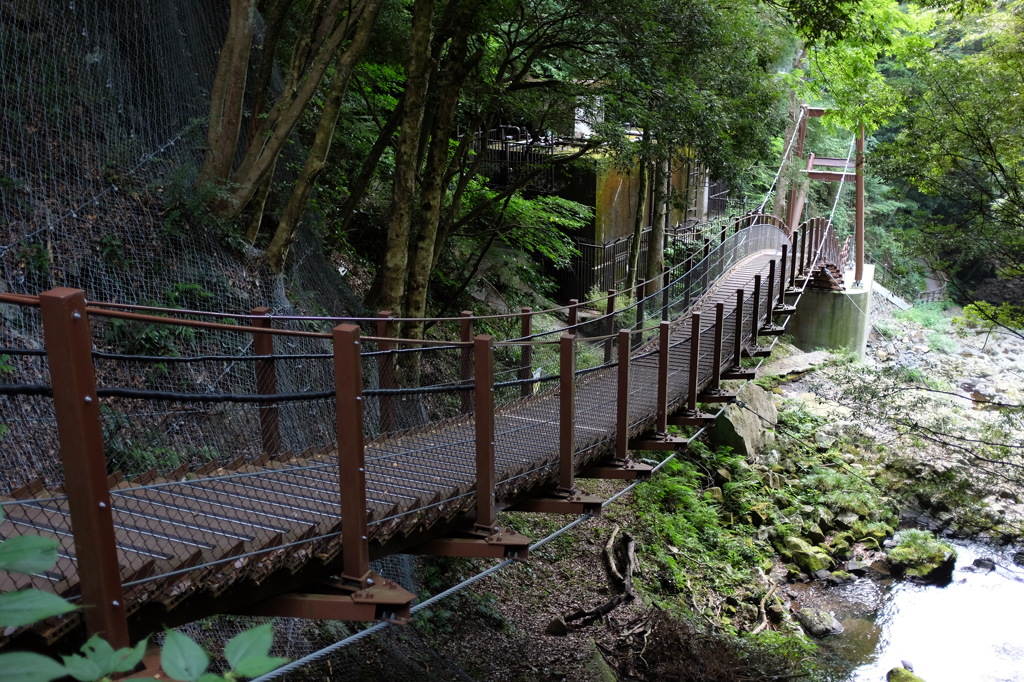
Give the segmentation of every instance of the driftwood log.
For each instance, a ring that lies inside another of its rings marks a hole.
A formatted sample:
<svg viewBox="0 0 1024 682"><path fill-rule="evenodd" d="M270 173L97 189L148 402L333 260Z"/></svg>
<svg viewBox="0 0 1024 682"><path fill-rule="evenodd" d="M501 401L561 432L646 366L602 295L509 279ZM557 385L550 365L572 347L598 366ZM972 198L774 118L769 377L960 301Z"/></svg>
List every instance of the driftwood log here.
<svg viewBox="0 0 1024 682"><path fill-rule="evenodd" d="M624 532L617 544L616 539L620 528L616 526L609 537L604 549L604 557L615 594L605 602L592 608L586 609L581 608L556 618L549 626L547 630L549 634L565 634L571 629L585 627L611 612L620 605L635 598L636 592L632 581L636 566L636 540L630 535Z"/></svg>

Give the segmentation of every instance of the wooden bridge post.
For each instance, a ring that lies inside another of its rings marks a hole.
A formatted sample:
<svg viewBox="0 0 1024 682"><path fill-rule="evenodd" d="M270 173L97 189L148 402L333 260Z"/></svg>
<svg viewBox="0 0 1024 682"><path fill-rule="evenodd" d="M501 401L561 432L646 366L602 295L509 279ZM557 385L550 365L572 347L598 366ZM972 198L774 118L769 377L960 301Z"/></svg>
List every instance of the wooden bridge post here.
<svg viewBox="0 0 1024 682"><path fill-rule="evenodd" d="M253 349L256 356L266 356L255 362L257 392L261 395L273 395L277 393L275 362L273 358L274 352L274 338L272 334L255 332L253 340ZM259 405L260 430L263 453L273 456L280 452L282 445L280 430L280 412L276 402ZM272 321L269 307L256 307L251 310L251 315L256 316L250 325L255 329L272 329Z"/></svg>
<svg viewBox="0 0 1024 682"><path fill-rule="evenodd" d="M473 351L474 353L473 336L474 331L473 318L473 311L462 311L460 322L460 341L464 344L461 351L460 377L463 384L473 383L474 369ZM473 397L465 390L462 394L462 412L469 414L473 408Z"/></svg>
<svg viewBox="0 0 1024 682"><path fill-rule="evenodd" d="M62 464L82 597L81 603L88 635L99 634L116 649L130 644L109 490L103 438L92 353L92 341L84 291L67 288L56 288L39 295L46 353L50 373Z"/></svg>
<svg viewBox="0 0 1024 682"><path fill-rule="evenodd" d="M616 293L614 289L607 290L606 315L608 319L606 334L609 336L604 343L604 363L607 364L611 362L612 355L612 351L614 340L612 336L615 329Z"/></svg>
<svg viewBox="0 0 1024 682"><path fill-rule="evenodd" d="M770 327L773 321L772 312L774 305L774 290L776 270L776 261L773 259L769 261L769 273L767 283L766 308L766 313L765 328Z"/></svg>
<svg viewBox="0 0 1024 682"><path fill-rule="evenodd" d="M787 265L788 245L784 244L781 247L780 271L779 278L779 288L778 307L785 307L785 302L786 281L787 277L786 272Z"/></svg>
<svg viewBox="0 0 1024 682"><path fill-rule="evenodd" d="M627 460L629 456L629 411L631 334L629 329L621 329L618 335L618 356L617 379L616 408L616 420L617 428L616 433L615 456L617 460Z"/></svg>
<svg viewBox="0 0 1024 682"><path fill-rule="evenodd" d="M798 259L799 255L798 246L798 231L794 231L792 236L791 263L789 274L789 290L792 292L796 290L795 282L798 268Z"/></svg>
<svg viewBox="0 0 1024 682"><path fill-rule="evenodd" d="M343 554L342 579L362 585L369 575L368 522L369 511L367 507L361 364L361 347L359 326L350 324L342 324L334 327L332 334L335 389L337 445L339 471Z"/></svg>
<svg viewBox="0 0 1024 682"><path fill-rule="evenodd" d="M805 222L801 228L801 235L800 244L801 248L800 263L800 274L802 275L807 272L807 266L808 250L807 246L808 242L808 235L809 225Z"/></svg>
<svg viewBox="0 0 1024 682"><path fill-rule="evenodd" d="M689 309L692 295L691 289L694 254L691 253L687 258L686 270L684 274L684 300L683 311Z"/></svg>
<svg viewBox="0 0 1024 682"><path fill-rule="evenodd" d="M736 301L735 312L736 318L735 323L734 346L732 359L734 369L741 368L743 327L743 313L745 293L744 289L736 289Z"/></svg>
<svg viewBox="0 0 1024 682"><path fill-rule="evenodd" d="M721 391L721 381L720 376L722 368L723 341L724 325L724 303L720 302L716 304L715 313L715 329L712 368L713 366L709 393L717 393Z"/></svg>
<svg viewBox="0 0 1024 682"><path fill-rule="evenodd" d="M692 415L696 413L698 386L699 359L700 343L700 321L701 317L699 313L694 313L691 317L691 328L690 347L689 370L687 396L687 412Z"/></svg>
<svg viewBox="0 0 1024 682"><path fill-rule="evenodd" d="M575 383L576 362L575 335L565 333L560 336L559 348L560 352L559 377L559 480L558 492L572 495L575 491L574 439L575 419Z"/></svg>
<svg viewBox="0 0 1024 682"><path fill-rule="evenodd" d="M397 388L397 380L393 350L397 347L389 341L380 340L377 344L378 350L382 352L378 357L378 380L381 389L392 389ZM380 432L385 433L395 431L395 413L393 396L386 394L379 396L380 414ZM376 331L378 337L385 339L392 337L392 311L380 311L377 316Z"/></svg>
<svg viewBox="0 0 1024 682"><path fill-rule="evenodd" d="M635 286L634 292L636 299L636 318L634 328L638 333L632 338L632 344L631 348L640 345L644 339L642 330L644 322L645 312L644 284L641 282Z"/></svg>
<svg viewBox="0 0 1024 682"><path fill-rule="evenodd" d="M761 275L759 274L754 276L754 291L752 305L751 342L753 347L757 348L760 322L759 318L760 316Z"/></svg>
<svg viewBox="0 0 1024 682"><path fill-rule="evenodd" d="M578 299L570 299L568 306L568 328L571 330L577 326L578 322L579 303Z"/></svg>
<svg viewBox="0 0 1024 682"><path fill-rule="evenodd" d="M532 335L532 312L530 307L521 307L521 323L520 336L525 339L524 344L521 348L521 357L519 373L519 380L524 381L532 379L532 343L529 339ZM534 389L534 384L524 383L520 387L520 396L525 397L531 395Z"/></svg>
<svg viewBox="0 0 1024 682"><path fill-rule="evenodd" d="M669 315L671 277L669 268L663 268L662 283L662 321L669 321Z"/></svg>
<svg viewBox="0 0 1024 682"><path fill-rule="evenodd" d="M476 456L476 486L477 496L475 528L490 535L496 528L496 500L494 387L493 354L493 337L489 335L477 335L473 341L475 375L473 397L475 404L474 420L475 424Z"/></svg>
<svg viewBox="0 0 1024 682"><path fill-rule="evenodd" d="M720 374L721 378L728 379L755 379L755 372L751 369L744 369L741 362L744 352L743 339L745 290L737 288L736 295L734 337L733 341L732 358L728 369Z"/></svg>
<svg viewBox="0 0 1024 682"><path fill-rule="evenodd" d="M659 328L658 372L657 391L657 414L655 430L657 434L664 435L668 433L668 383L670 344L670 323L666 321L661 321Z"/></svg>

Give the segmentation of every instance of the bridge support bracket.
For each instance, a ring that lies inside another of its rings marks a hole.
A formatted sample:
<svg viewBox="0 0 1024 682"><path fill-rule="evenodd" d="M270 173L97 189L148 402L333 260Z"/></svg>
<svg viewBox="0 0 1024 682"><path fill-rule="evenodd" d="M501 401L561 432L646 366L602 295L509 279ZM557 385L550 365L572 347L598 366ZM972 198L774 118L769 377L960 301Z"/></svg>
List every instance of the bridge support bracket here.
<svg viewBox="0 0 1024 682"><path fill-rule="evenodd" d="M715 420L716 415L698 410L691 411L685 410L668 418L669 425L686 426L697 426L699 427L707 425Z"/></svg>
<svg viewBox="0 0 1024 682"><path fill-rule="evenodd" d="M750 380L756 378L756 371L752 368L744 368L738 365L729 368L721 374L721 379L734 380Z"/></svg>
<svg viewBox="0 0 1024 682"><path fill-rule="evenodd" d="M780 336L785 333L785 328L781 326L773 324L762 326L758 331L758 334L764 336Z"/></svg>
<svg viewBox="0 0 1024 682"><path fill-rule="evenodd" d="M366 581L368 586L353 590L351 584L343 581L332 581L324 585L333 591L321 593L291 593L274 597L245 608L241 613L252 615L287 617L311 619L367 621L385 621L398 624L407 623L411 617L410 608L415 595L402 587L375 574L369 574Z"/></svg>
<svg viewBox="0 0 1024 682"><path fill-rule="evenodd" d="M469 531L428 541L411 549L409 553L442 556L477 558L494 558L503 559L507 558L526 559L529 554L530 539L509 528L498 527L488 536L479 531Z"/></svg>
<svg viewBox="0 0 1024 682"><path fill-rule="evenodd" d="M744 357L758 358L769 357L771 354L771 348L764 346L753 347L744 347L742 353Z"/></svg>
<svg viewBox="0 0 1024 682"><path fill-rule="evenodd" d="M630 459L617 459L603 465L590 466L577 475L583 478L610 479L615 480L647 480L651 478L653 466Z"/></svg>
<svg viewBox="0 0 1024 682"><path fill-rule="evenodd" d="M597 516L601 515L604 498L584 493L575 492L570 494L557 494L535 498L521 502L509 508L508 511L584 515Z"/></svg>
<svg viewBox="0 0 1024 682"><path fill-rule="evenodd" d="M635 450L672 451L680 447L685 446L688 442L687 438L666 434L656 433L649 436L631 440L629 444L630 449ZM669 423L672 423L670 418Z"/></svg>
<svg viewBox="0 0 1024 682"><path fill-rule="evenodd" d="M796 311L796 306L791 304L785 304L781 305L776 305L771 312L775 315L793 315Z"/></svg>
<svg viewBox="0 0 1024 682"><path fill-rule="evenodd" d="M706 403L728 403L733 401L736 397L735 393L719 389L710 389L697 395L697 402Z"/></svg>

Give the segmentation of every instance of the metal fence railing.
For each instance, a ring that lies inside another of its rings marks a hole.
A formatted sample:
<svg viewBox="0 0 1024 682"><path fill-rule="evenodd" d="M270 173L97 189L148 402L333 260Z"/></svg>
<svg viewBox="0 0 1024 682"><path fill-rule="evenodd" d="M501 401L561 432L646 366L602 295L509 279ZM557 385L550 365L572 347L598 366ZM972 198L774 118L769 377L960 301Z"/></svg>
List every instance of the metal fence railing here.
<svg viewBox="0 0 1024 682"><path fill-rule="evenodd" d="M95 607L83 610L87 630L125 634L127 616L150 604L166 611L202 593L211 599L280 571L297 572L314 560L366 589L371 547L399 546L467 517L490 534L499 506L516 505L549 485L572 489L574 475L608 455L628 459L628 439L652 428L664 433L667 415L680 409L697 420L696 398L771 327L771 318L798 272L806 278L836 246L827 222L805 223L794 242L766 216L745 216L664 273L646 293L616 308L616 295L568 305L566 327L534 333L535 311L479 318L470 314L434 320L428 338L398 338L400 320L386 315L363 319L274 316L261 308L245 314L145 307L88 301L81 290L55 289L39 295L0 293L0 300L26 329L43 329L42 339L9 334L0 350L5 367L0 420L5 425L1 538L40 533L58 541L59 563L53 571L0 584L0 592L33 585ZM132 325L132 333L179 345L128 347L109 341L117 325ZM742 286L720 311L704 301L729 276ZM52 642L74 630L82 615L72 615L46 630ZM522 551L513 534L483 543L488 551ZM512 330L499 339L476 332L483 325ZM593 319L579 314L583 305L603 311Z"/></svg>

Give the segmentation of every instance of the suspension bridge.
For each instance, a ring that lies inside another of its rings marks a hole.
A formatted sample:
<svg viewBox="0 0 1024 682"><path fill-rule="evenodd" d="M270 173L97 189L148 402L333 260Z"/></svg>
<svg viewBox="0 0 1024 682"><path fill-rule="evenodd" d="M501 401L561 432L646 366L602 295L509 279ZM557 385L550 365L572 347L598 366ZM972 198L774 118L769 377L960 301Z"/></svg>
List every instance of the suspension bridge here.
<svg viewBox="0 0 1024 682"><path fill-rule="evenodd" d="M428 320L426 338L397 339L398 320L386 312L371 320L274 316L262 308L244 314L132 306L89 300L81 290L58 288L35 295L0 293L6 317L42 335L7 334L0 356L7 356L2 415L5 449L22 452L25 471L3 471L1 539L34 533L57 540L59 559L54 569L34 575L0 574L0 593L33 586L69 598L83 609L3 635L17 646L65 647L86 634L100 633L116 646L138 640L156 629L218 612L348 620L404 619L415 595L371 572L370 561L393 552L526 559L530 540L499 523L499 511L599 514L603 500L583 492L579 478L643 479L652 469L630 456L633 450L674 450L688 441L674 426L697 429L715 418L703 408L735 399L721 381L753 377L742 359L768 354L760 339L780 333L807 287L836 289L847 260L828 219L812 219L791 230L774 216L753 214L733 220L655 282L638 284L636 298L616 309L617 293L557 310ZM195 351L187 355L151 352L169 337ZM124 335L154 340L144 352L117 347ZM556 329L534 331L534 320L557 313L565 322Z"/></svg>

